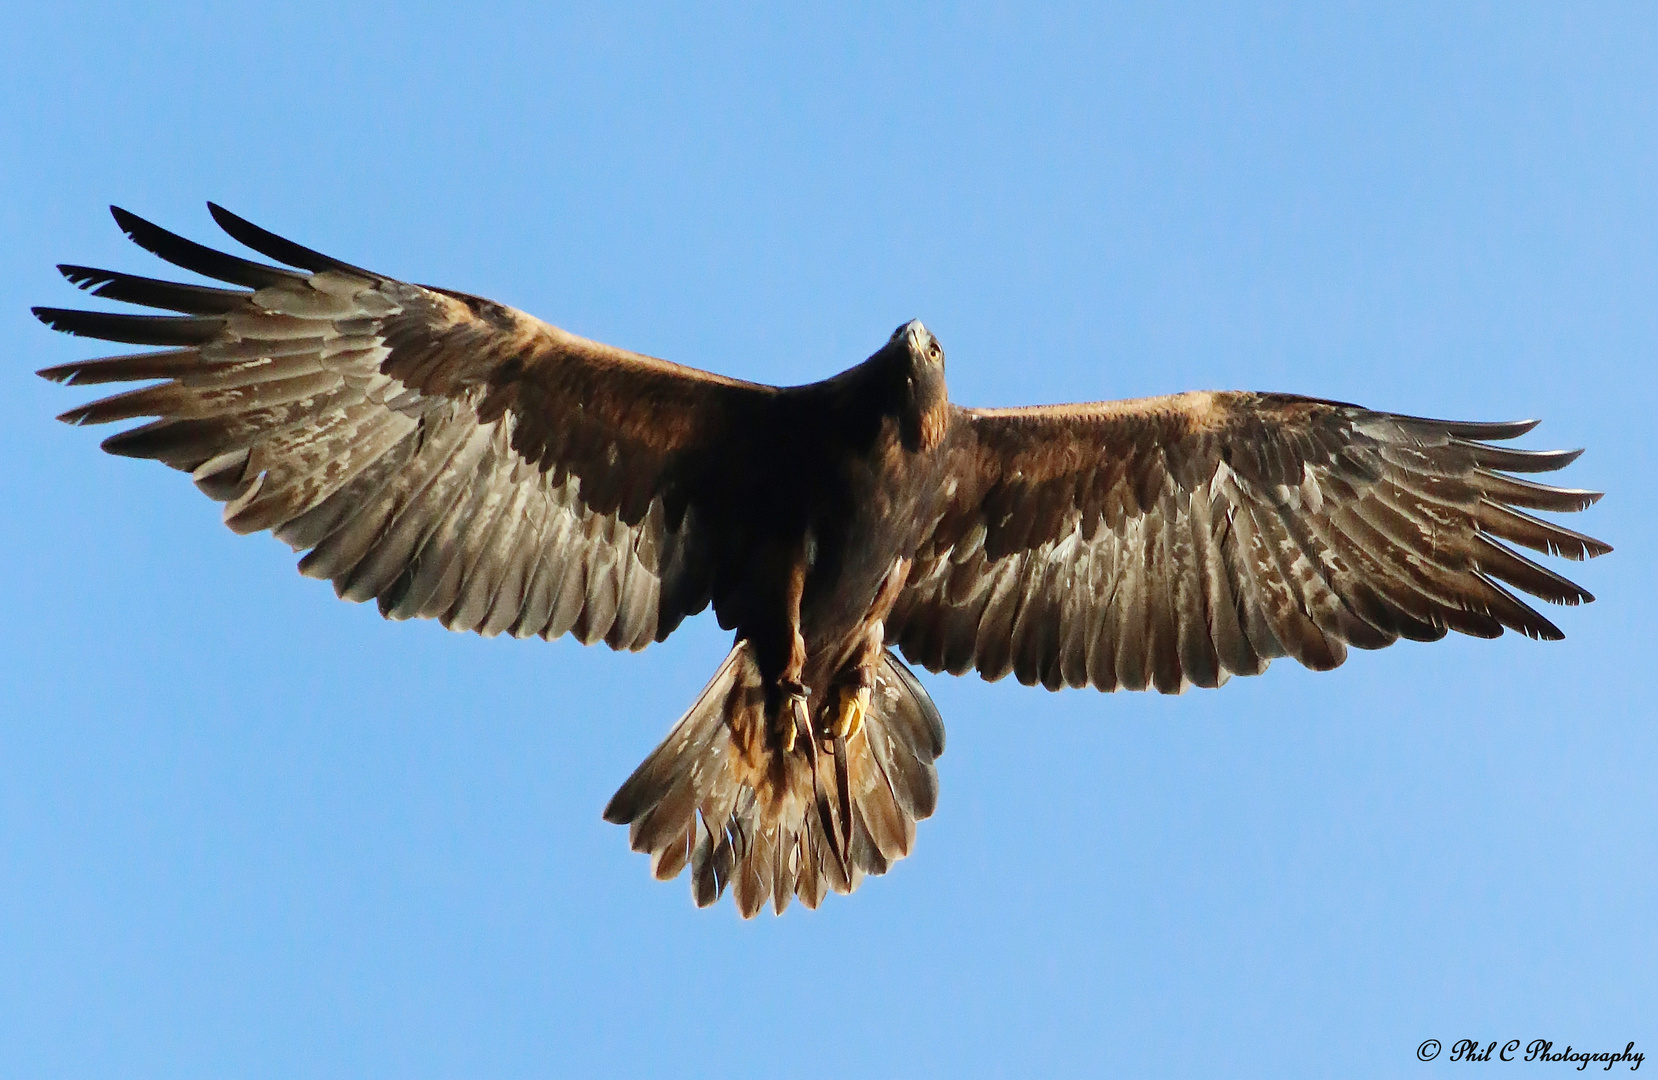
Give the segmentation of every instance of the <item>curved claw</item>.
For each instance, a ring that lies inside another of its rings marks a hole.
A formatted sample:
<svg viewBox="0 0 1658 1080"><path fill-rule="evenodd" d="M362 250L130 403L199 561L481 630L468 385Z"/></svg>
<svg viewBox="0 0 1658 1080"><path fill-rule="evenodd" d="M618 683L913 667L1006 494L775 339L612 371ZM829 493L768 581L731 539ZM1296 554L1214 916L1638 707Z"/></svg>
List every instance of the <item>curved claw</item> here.
<svg viewBox="0 0 1658 1080"><path fill-rule="evenodd" d="M809 712L804 695L797 696L791 693L789 703L791 715L782 732L782 745L784 753L793 753L798 741L803 739L810 744L811 738Z"/></svg>
<svg viewBox="0 0 1658 1080"><path fill-rule="evenodd" d="M852 839L853 829L848 750L845 736L836 736L833 745L838 802L840 834L835 845L838 849L837 854L843 872L850 882L851 866L850 846Z"/></svg>
<svg viewBox="0 0 1658 1080"><path fill-rule="evenodd" d="M826 733L829 738L852 740L861 730L871 699L871 689L866 686L842 688L838 698L835 713Z"/></svg>

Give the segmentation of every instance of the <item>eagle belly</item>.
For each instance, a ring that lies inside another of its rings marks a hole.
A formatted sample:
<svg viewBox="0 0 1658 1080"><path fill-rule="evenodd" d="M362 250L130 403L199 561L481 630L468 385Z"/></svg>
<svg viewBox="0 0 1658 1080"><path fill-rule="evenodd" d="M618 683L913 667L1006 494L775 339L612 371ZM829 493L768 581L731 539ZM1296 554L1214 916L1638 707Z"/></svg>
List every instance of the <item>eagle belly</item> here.
<svg viewBox="0 0 1658 1080"><path fill-rule="evenodd" d="M800 630L810 654L841 651L848 637L859 634L873 621L883 620L891 608L925 522L930 521L938 500L940 461L935 451L906 449L895 420L887 420L869 451L838 463L838 496L811 520L805 547L808 563L800 614Z"/></svg>

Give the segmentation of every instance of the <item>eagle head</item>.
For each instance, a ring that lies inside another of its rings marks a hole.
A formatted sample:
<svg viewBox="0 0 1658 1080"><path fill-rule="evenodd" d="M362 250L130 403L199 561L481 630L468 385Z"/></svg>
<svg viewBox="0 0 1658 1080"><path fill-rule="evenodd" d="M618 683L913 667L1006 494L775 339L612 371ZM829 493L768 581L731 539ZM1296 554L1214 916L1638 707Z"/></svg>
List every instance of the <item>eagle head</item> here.
<svg viewBox="0 0 1658 1080"><path fill-rule="evenodd" d="M901 345L906 348L915 367L920 371L932 367L942 372L945 360L941 345L920 320L911 320L896 329L889 340L889 346Z"/></svg>
<svg viewBox="0 0 1658 1080"><path fill-rule="evenodd" d="M942 438L947 421L947 392L944 376L945 358L942 346L919 320L911 320L897 328L889 340L886 351L900 350L907 358L903 378L904 418L903 427L905 443L912 449L931 449Z"/></svg>

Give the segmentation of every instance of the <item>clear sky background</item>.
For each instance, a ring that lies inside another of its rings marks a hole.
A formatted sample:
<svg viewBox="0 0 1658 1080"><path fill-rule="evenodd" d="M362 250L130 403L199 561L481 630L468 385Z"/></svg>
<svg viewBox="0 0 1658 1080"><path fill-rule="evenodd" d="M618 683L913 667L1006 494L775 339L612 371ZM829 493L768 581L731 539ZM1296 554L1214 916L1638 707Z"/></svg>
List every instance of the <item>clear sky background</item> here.
<svg viewBox="0 0 1658 1080"><path fill-rule="evenodd" d="M9 572L0 666L0 1071L14 1077L1049 1076L1404 1076L1466 1067L1414 1059L1422 1040L1542 1038L1604 1051L1633 1040L1658 1065L1658 739L1651 696L1658 253L1658 20L1649 4L1193 5L1146 16L1139 4L1025 15L1016 8L689 12L640 7L578 17L532 5L110 5L14 4L0 40L0 548ZM1432 416L1546 420L1525 446L1590 448L1563 480L1610 494L1573 522L1619 550L1572 573L1602 599L1554 616L1568 640L1403 644L1317 676L1281 660L1263 677L1169 699L923 677L949 724L940 807L909 858L850 898L742 923L730 903L697 912L683 880L657 885L600 808L712 673L730 643L706 615L642 654L455 635L338 602L272 538L235 538L177 473L98 453L100 435L50 420L88 397L30 374L97 349L40 328L26 306L72 302L56 261L160 273L104 213L111 201L207 241L206 198L349 262L495 297L588 336L753 380L809 382L863 359L904 319L922 317L947 347L952 397L966 404L1022 404L1230 387L1295 391Z"/></svg>

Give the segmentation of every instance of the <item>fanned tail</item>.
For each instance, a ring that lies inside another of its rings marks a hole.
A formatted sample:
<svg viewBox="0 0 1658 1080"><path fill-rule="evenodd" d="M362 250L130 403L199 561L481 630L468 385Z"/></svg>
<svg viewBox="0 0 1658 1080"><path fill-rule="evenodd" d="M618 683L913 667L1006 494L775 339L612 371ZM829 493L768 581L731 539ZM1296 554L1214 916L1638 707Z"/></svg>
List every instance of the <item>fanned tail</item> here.
<svg viewBox="0 0 1658 1080"><path fill-rule="evenodd" d="M945 748L941 717L917 680L890 651L884 654L861 731L847 742L844 759L822 750L812 755L803 741L791 750L765 738L763 688L745 642L737 644L693 705L613 797L603 813L607 822L629 825L632 850L650 854L653 876L669 881L690 865L693 896L698 906L710 906L730 887L742 916L751 918L769 901L780 914L794 896L815 909L829 890L849 894L869 874L881 874L913 848L916 822L933 814L937 798L935 760ZM824 805L845 789L851 818L848 830L841 808ZM815 714L823 707L816 693L807 706ZM844 781L836 775L837 763L844 765Z"/></svg>

